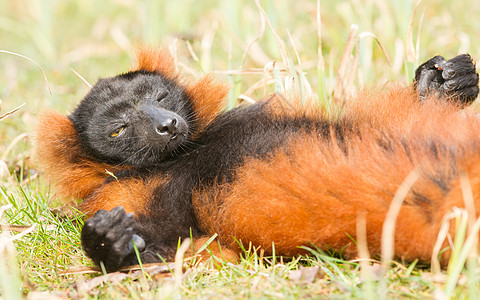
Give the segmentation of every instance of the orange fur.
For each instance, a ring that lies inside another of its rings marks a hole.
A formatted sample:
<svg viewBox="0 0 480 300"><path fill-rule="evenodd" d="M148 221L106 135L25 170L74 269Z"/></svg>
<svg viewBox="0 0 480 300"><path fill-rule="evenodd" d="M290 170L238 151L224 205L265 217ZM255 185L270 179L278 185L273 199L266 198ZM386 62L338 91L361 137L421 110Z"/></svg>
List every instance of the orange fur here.
<svg viewBox="0 0 480 300"><path fill-rule="evenodd" d="M72 123L67 117L55 112L46 112L39 119L36 131L35 140L35 154L42 172L46 178L53 183L55 183L57 195L69 201L83 199L90 195L93 191L101 185L108 176L108 172L116 172L128 168L128 166L114 166L102 163L97 163L83 153L80 149L77 135Z"/></svg>
<svg viewBox="0 0 480 300"><path fill-rule="evenodd" d="M224 261L228 261L232 262L237 260L238 258L237 252L235 252L227 248L221 246L217 239L213 240L203 251L198 251L203 247L204 247L210 238L211 237L203 237L193 240L193 254L191 252L190 248L187 253L191 255L199 255L201 259L201 261L205 262L213 256L219 259Z"/></svg>
<svg viewBox="0 0 480 300"><path fill-rule="evenodd" d="M227 84L221 84L214 81L212 75L207 75L194 84L192 84L186 87L187 94L193 99L194 110L195 110L198 117L201 121L197 130L198 133L206 127L220 112L224 106L223 99L225 99L229 92L229 88Z"/></svg>
<svg viewBox="0 0 480 300"><path fill-rule="evenodd" d="M178 77L178 73L176 69L175 63L172 57L167 48L158 48L160 49L145 47L140 49L137 54L137 64L134 70L143 70L151 72L155 72L175 81Z"/></svg>
<svg viewBox="0 0 480 300"><path fill-rule="evenodd" d="M249 158L236 172L234 182L194 191L192 199L196 216L202 230L209 235L217 233L219 242L235 252L239 250L234 238L270 251L273 243L277 254L293 255L304 252L299 246L314 244L323 249L331 248L349 257L357 255L357 249L352 239L356 239L356 224L359 213L366 216L368 249L372 255L380 254L382 227L392 199L407 175L416 168L421 175L407 196L397 218L394 245L396 256L408 260L430 261L443 216L455 206L464 207L459 175L461 171L467 173L471 181L477 216L480 215L480 155L477 150L480 143L480 117L468 112L459 112L455 105L431 99L419 104L416 93L410 88L394 87L385 91L365 90L347 104L343 118L346 124L353 124L353 132L341 143L336 141L334 132L328 140L315 132L303 132L289 142L288 153L279 150L267 159ZM63 197L71 199L86 199L80 207L89 215L100 209L110 209L122 204L128 212L148 214L145 207L153 197L153 192L166 181L164 175L158 174L146 180L133 178L105 183L109 175L105 170L116 172L127 167L114 167L92 161L81 153L73 126L67 118L55 113L47 113L40 121L37 137L37 155L44 173L49 179L57 183L57 191ZM139 55L137 69L157 72L183 85L191 98L200 121L200 131L220 112L223 100L228 92L226 85L214 83L209 75L195 83L188 83L177 74L173 60L166 50L143 49ZM271 101L274 114L302 114L323 119L322 111L309 107L300 108L278 105L279 101ZM431 152L428 142L438 141L447 148ZM194 249L200 248L206 238L194 240ZM435 178L445 181L447 189L436 183ZM227 249L227 257L235 257ZM220 249L215 246L214 253L220 253Z"/></svg>
<svg viewBox="0 0 480 300"><path fill-rule="evenodd" d="M239 249L233 237L246 243L250 242L269 251L274 243L276 254L293 255L306 252L297 246L314 244L323 249L331 248L349 257L354 257L358 250L350 237L356 240L356 221L359 213L366 214L368 247L372 255L380 255L382 228L391 201L400 185L408 174L417 167L421 175L407 196L397 219L394 249L397 257L411 261L415 259L430 261L443 216L454 207L465 207L459 182L458 171L462 170L470 175L476 207L476 216L480 214L480 156L475 145L480 145L480 119L476 115L457 111L456 107L430 100L422 105L417 104L414 94L408 89L396 88L387 92L374 95L366 92L369 97L356 99L355 111L348 112L350 118L356 118L358 134L350 138L344 150L335 142L328 142L314 134L306 133L291 142L289 154L278 152L269 160L249 159L237 172L237 177L234 183L216 187L208 191L195 191L193 199L197 216L203 229L209 234L218 233L220 242L233 249ZM456 161L447 153L438 152L436 157L421 144L425 139L438 140L455 147ZM443 177L452 188L447 192L433 182L432 176ZM390 141L388 150L379 141L379 137ZM458 166L455 174L451 168L453 163ZM407 142L408 148L401 143L402 139Z"/></svg>
<svg viewBox="0 0 480 300"><path fill-rule="evenodd" d="M388 88L384 88L385 91L379 93L379 88L368 89L364 90L355 98L350 100L346 106L343 118L348 121L365 130L367 129L380 134L396 132L397 135L414 135L425 138L432 135L444 141L455 136L468 134L478 122L466 122L459 111L459 106L450 101L440 100L433 98L428 98L423 102L419 102L415 90L410 87L406 88L398 85ZM473 121L477 117L471 118ZM454 128L451 124L455 124Z"/></svg>
<svg viewBox="0 0 480 300"><path fill-rule="evenodd" d="M102 186L102 188L95 191L81 203L80 208L82 212L86 213L89 217L93 216L95 212L101 209L110 210L118 206L123 206L127 213L143 214L147 214L146 207L153 197L153 193L156 187L162 185L166 180L162 177L158 176L147 179L142 179L132 178L120 180L114 180L111 182Z"/></svg>

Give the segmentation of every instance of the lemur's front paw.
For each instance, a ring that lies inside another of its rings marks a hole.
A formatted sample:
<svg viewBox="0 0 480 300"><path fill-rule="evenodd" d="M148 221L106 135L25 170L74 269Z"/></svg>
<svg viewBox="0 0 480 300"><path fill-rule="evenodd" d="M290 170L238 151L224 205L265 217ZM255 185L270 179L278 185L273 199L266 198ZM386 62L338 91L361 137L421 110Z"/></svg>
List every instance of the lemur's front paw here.
<svg viewBox="0 0 480 300"><path fill-rule="evenodd" d="M477 97L479 93L479 86L478 88L479 77L476 71L475 65L469 54L462 54L447 61L442 56L436 56L421 65L416 71L415 82L414 84L419 94L421 100L429 94L435 95L439 98L451 99L465 105L472 103Z"/></svg>
<svg viewBox="0 0 480 300"><path fill-rule="evenodd" d="M121 267L123 262L127 256L134 255L134 251L133 242L139 251L145 249L145 244L144 240L133 232L133 226L135 222L133 214L125 214L124 208L120 206L113 209L109 212L105 210L100 210L91 218L86 221L82 230L81 237L82 246L87 255L99 266L102 261L107 271L112 271Z"/></svg>

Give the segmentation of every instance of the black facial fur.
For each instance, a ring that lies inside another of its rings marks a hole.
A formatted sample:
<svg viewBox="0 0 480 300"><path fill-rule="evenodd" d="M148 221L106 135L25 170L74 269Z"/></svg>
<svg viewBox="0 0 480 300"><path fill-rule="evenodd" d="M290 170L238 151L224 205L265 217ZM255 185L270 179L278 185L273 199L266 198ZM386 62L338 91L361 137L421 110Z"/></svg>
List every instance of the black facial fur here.
<svg viewBox="0 0 480 300"><path fill-rule="evenodd" d="M75 110L70 117L78 133L81 144L95 159L114 164L128 164L138 166L149 166L157 163L186 143L195 126L192 120L195 118L191 103L184 89L172 81L158 74L145 71L135 71L105 79L100 79Z"/></svg>

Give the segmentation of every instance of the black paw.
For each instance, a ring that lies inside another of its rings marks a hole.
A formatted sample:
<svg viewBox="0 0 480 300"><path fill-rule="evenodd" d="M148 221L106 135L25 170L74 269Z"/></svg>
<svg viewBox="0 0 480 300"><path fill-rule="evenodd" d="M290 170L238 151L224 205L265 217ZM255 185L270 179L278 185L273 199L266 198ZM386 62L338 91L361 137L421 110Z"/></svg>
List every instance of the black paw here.
<svg viewBox="0 0 480 300"><path fill-rule="evenodd" d="M109 212L105 210L100 210L91 218L86 221L82 230L81 237L82 246L87 255L99 266L102 261L107 271L112 271L117 269L124 265L127 257L135 255L133 244L134 242L139 252L145 248L145 243L143 239L134 233L133 226L135 222L133 214L125 214L124 208L120 206L113 209Z"/></svg>
<svg viewBox="0 0 480 300"><path fill-rule="evenodd" d="M432 94L440 98L444 98L451 99L458 102L463 105L467 105L473 102L477 97L479 93L479 86L478 88L479 77L476 71L475 66L469 54L462 54L447 61L441 56L436 56L421 65L416 71L414 84L419 94L421 101L427 95Z"/></svg>

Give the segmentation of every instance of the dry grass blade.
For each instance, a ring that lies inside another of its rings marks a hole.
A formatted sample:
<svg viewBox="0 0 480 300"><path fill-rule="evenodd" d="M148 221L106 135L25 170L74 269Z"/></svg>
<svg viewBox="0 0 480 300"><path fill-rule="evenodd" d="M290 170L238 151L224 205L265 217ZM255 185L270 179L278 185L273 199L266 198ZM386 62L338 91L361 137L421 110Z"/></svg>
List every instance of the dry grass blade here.
<svg viewBox="0 0 480 300"><path fill-rule="evenodd" d="M16 137L9 143L2 156L0 159L1 161L5 161L8 155L15 145L23 139L29 136L28 135L27 133L23 133Z"/></svg>
<svg viewBox="0 0 480 300"><path fill-rule="evenodd" d="M449 266L449 270L448 271L449 275L447 283L445 290L445 293L448 299L452 298L456 286L460 277L466 261L471 252L476 246L478 243L478 236L480 229L480 218L478 218L473 225L465 242L462 246L460 251L458 255L458 260L453 265L453 267L451 263Z"/></svg>
<svg viewBox="0 0 480 300"><path fill-rule="evenodd" d="M87 80L76 71L72 68L71 67L71 71L78 77L86 84L88 88L91 88L92 86Z"/></svg>
<svg viewBox="0 0 480 300"><path fill-rule="evenodd" d="M396 220L404 200L410 190L419 177L420 175L419 171L415 169L411 171L399 187L391 203L384 222L382 230L381 252L382 256L382 264L387 267L393 259L394 251L394 241Z"/></svg>
<svg viewBox="0 0 480 300"><path fill-rule="evenodd" d="M22 104L16 108L6 113L1 116L0 117L0 121L2 121L3 120L17 111L26 104L24 103Z"/></svg>
<svg viewBox="0 0 480 300"><path fill-rule="evenodd" d="M244 63L249 52L256 42L258 42L260 39L264 34L265 30L265 18L263 14L261 13L260 12L260 17L261 23L260 30L258 34L247 46L243 54L241 59L241 63L240 68L243 68L243 63Z"/></svg>
<svg viewBox="0 0 480 300"><path fill-rule="evenodd" d="M450 225L450 221L455 218L460 217L463 211L458 209L453 209L455 210L447 214L443 217L440 229L438 234L437 239L432 252L431 267L431 272L434 274L441 274L441 269L440 264L438 258L439 258L439 254L446 238L449 232Z"/></svg>
<svg viewBox="0 0 480 300"><path fill-rule="evenodd" d="M321 9L320 0L317 0L316 11L316 19L317 43L318 41L317 48L317 66L316 64L317 72L317 97L326 109L328 112L329 110L330 103L327 99L326 85L325 62L323 54L322 33L322 28Z"/></svg>
<svg viewBox="0 0 480 300"><path fill-rule="evenodd" d="M263 89L263 93L264 93L263 97L265 98L267 93L266 88L269 85L274 83L273 78L272 80L271 76L266 73L264 77L258 81L252 84L244 93L246 95L252 95L254 91L261 89Z"/></svg>
<svg viewBox="0 0 480 300"><path fill-rule="evenodd" d="M63 271L59 271L58 274L60 275L64 275L83 274L100 274L103 272L97 267L86 267L83 266L79 267L73 267Z"/></svg>
<svg viewBox="0 0 480 300"><path fill-rule="evenodd" d="M7 204L9 205L4 205L0 207L0 220L2 217L4 212L9 209L13 207L13 205L11 204Z"/></svg>
<svg viewBox="0 0 480 300"><path fill-rule="evenodd" d="M114 273L110 273L100 276L91 278L84 281L76 284L76 288L78 291L82 291L84 293L88 293L92 291L94 289L106 283L117 284L121 283L125 279L134 277L132 274L128 275L123 273L115 272Z"/></svg>
<svg viewBox="0 0 480 300"><path fill-rule="evenodd" d="M211 53L211 49L213 44L214 38L218 29L218 23L215 19L208 27L208 28L204 33L202 37L200 45L201 45L201 64L203 71L209 72L211 69L212 60Z"/></svg>
<svg viewBox="0 0 480 300"><path fill-rule="evenodd" d="M182 243L178 249L175 256L174 271L174 276L175 284L176 288L181 286L183 271L183 265L185 254L185 253L189 248L191 243L191 239L186 238Z"/></svg>
<svg viewBox="0 0 480 300"><path fill-rule="evenodd" d="M415 47L413 41L413 22L414 16L419 5L421 1L422 0L418 0L413 8L409 23L409 24L406 41L406 45L407 49L406 48L407 57L407 61L410 62L414 62L418 60L418 48Z"/></svg>
<svg viewBox="0 0 480 300"><path fill-rule="evenodd" d="M124 272L139 271L143 266L143 270L148 273L162 273L171 272L175 267L175 263L170 263L166 264L162 263L151 263L147 264L143 264L142 267L139 265L135 265L122 268L117 271ZM59 271L58 274L61 275L86 274L92 274L97 273L101 274L102 272L100 268L96 267L86 267L83 266L79 267L73 267L63 271Z"/></svg>
<svg viewBox="0 0 480 300"><path fill-rule="evenodd" d="M322 47L322 34L321 30L322 26L321 23L320 4L320 0L317 0L316 18L317 28L318 45L317 54L317 66L318 70L323 73L325 68L324 57L323 58Z"/></svg>
<svg viewBox="0 0 480 300"><path fill-rule="evenodd" d="M468 219L469 231L471 231L476 219L476 213L475 206L472 189L468 176L466 173L462 172L460 175L460 183L463 197L465 205L468 215Z"/></svg>
<svg viewBox="0 0 480 300"><path fill-rule="evenodd" d="M276 39L278 44L279 44L279 48L281 53L283 63L286 67L288 64L288 57L285 43L281 37L280 37L271 23L268 17L268 16L262 7L259 2L259 0L255 0L255 2L262 15L263 15L267 23Z"/></svg>
<svg viewBox="0 0 480 300"><path fill-rule="evenodd" d="M9 226L2 226L2 231L3 231L2 235L2 239L0 239L0 252L4 250L8 244L23 237L24 236L34 231L38 224L33 224L30 228L26 229L19 233L15 235L11 235L6 232L10 231L8 229Z"/></svg>
<svg viewBox="0 0 480 300"><path fill-rule="evenodd" d="M420 48L420 43L421 29L422 27L425 14L425 7L422 12L418 26L417 33L416 46L417 52L417 56ZM420 0L419 0L417 6L420 2Z"/></svg>
<svg viewBox="0 0 480 300"><path fill-rule="evenodd" d="M25 59L31 62L37 66L38 67L39 67L42 73L48 90L50 95L52 95L52 92L50 88L46 74L42 67L37 62L30 58L20 54L13 52L5 50L0 50L0 53L4 53L20 57Z"/></svg>
<svg viewBox="0 0 480 300"><path fill-rule="evenodd" d="M359 56L360 58L359 49L359 39L357 39L355 50L355 54L354 54L352 63L351 64L348 74L345 74L346 78L344 82L343 91L343 95L345 95L347 91L348 92L350 93L354 91L355 88L354 83L355 77L358 69L359 63Z"/></svg>
<svg viewBox="0 0 480 300"><path fill-rule="evenodd" d="M388 54L386 50L383 46L379 39L378 39L376 35L371 32L363 32L359 34L359 38L360 40L366 37L372 37L377 43L381 49L389 65L392 66L392 63Z"/></svg>
<svg viewBox="0 0 480 300"><path fill-rule="evenodd" d="M200 64L200 61L191 44L189 41L186 41L187 48L189 53L192 58L196 63Z"/></svg>
<svg viewBox="0 0 480 300"><path fill-rule="evenodd" d="M288 277L291 280L297 282L312 283L318 278L323 278L324 274L320 272L321 270L319 266L307 267L305 267L301 266L298 270L294 270L289 272Z"/></svg>
<svg viewBox="0 0 480 300"><path fill-rule="evenodd" d="M26 230L30 230L32 226L30 225L18 225L12 224L0 223L0 227L3 228L7 228L11 231L16 232L22 232Z"/></svg>
<svg viewBox="0 0 480 300"><path fill-rule="evenodd" d="M350 64L352 52L355 42L357 35L358 29L358 25L352 23L349 36L348 36L346 44L342 55L335 85L333 92L333 98L336 103L339 104L341 103L345 90L345 83L347 80L347 69L350 70L348 67Z"/></svg>
<svg viewBox="0 0 480 300"><path fill-rule="evenodd" d="M367 237L366 224L366 214L365 212L361 212L357 214L356 227L356 239L359 257L362 265L362 270L363 272L363 267L368 260L370 259L370 255L368 249Z"/></svg>
<svg viewBox="0 0 480 300"><path fill-rule="evenodd" d="M299 52L295 44L294 39L291 34L289 30L287 30L288 37L291 45L293 49L297 60L297 64L298 64L297 68L291 67L292 69L293 76L292 80L297 81L295 85L293 81L292 83L293 89L293 96L300 95L300 98L304 104L306 100L312 98L311 91L307 95L306 82L306 78L304 77L304 73L302 69L302 64ZM299 91L295 90L299 88Z"/></svg>
<svg viewBox="0 0 480 300"><path fill-rule="evenodd" d="M265 73L264 68L252 68L248 69L242 69L234 70L236 69L224 70L217 70L211 72L217 74L234 75L254 75L263 74ZM286 72L287 70L281 67L280 72Z"/></svg>
<svg viewBox="0 0 480 300"><path fill-rule="evenodd" d="M290 43L291 44L294 51L295 55L296 56L298 65L301 67L302 65L299 52L294 42L294 40L289 30L287 30L287 33ZM300 72L301 74L301 71Z"/></svg>
<svg viewBox="0 0 480 300"><path fill-rule="evenodd" d="M238 99L242 100L248 103L253 104L257 102L252 98L246 95L242 94L241 93L238 97Z"/></svg>

